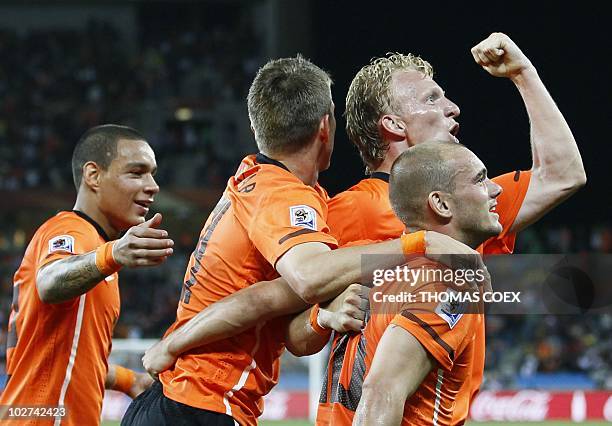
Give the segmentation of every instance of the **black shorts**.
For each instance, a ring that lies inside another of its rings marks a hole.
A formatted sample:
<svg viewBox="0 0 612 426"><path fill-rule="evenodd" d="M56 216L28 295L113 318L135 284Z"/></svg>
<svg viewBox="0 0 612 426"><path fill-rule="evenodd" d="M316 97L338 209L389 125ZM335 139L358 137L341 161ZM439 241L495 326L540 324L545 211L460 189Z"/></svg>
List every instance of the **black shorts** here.
<svg viewBox="0 0 612 426"><path fill-rule="evenodd" d="M128 408L121 422L121 426L194 426L198 425L215 426L232 426L237 425L233 418L225 414L210 411L189 406L166 397L163 393L162 385L159 381L155 381L151 387L134 399Z"/></svg>

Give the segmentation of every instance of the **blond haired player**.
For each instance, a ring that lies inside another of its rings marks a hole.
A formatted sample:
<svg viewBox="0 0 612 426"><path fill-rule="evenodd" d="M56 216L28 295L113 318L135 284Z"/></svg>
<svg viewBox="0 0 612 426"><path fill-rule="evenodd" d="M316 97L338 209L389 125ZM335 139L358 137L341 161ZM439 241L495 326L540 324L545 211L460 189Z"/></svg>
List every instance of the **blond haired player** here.
<svg viewBox="0 0 612 426"><path fill-rule="evenodd" d="M429 140L457 142L459 107L447 98L443 90L433 79L433 69L429 63L412 55L395 54L389 57L377 59L360 70L353 80L347 96L346 116L348 136L357 147L367 168L371 173L370 177L332 198L329 204L328 225L341 245L358 240L384 240L401 234L405 227L390 207L388 183L390 168L399 155L410 147ZM579 151L570 129L531 62L513 41L506 34L494 33L473 47L472 54L476 62L492 75L510 79L516 86L524 102L530 120L531 132L532 170L507 173L491 179L504 189L497 199L495 210L499 215L503 229L500 234L485 241L477 250L484 255L512 253L517 233L540 218L557 205L569 197L585 184L586 176ZM321 424L326 424L331 404L337 401L331 396L337 394L338 380L333 380L333 364L341 365L334 352L330 358L327 379L323 387L317 420ZM471 378L472 396L479 390L484 367L484 321L478 332L478 348L474 351L476 360ZM470 397L457 401L455 412L459 417L467 413ZM449 245L446 249L449 253L457 252Z"/></svg>

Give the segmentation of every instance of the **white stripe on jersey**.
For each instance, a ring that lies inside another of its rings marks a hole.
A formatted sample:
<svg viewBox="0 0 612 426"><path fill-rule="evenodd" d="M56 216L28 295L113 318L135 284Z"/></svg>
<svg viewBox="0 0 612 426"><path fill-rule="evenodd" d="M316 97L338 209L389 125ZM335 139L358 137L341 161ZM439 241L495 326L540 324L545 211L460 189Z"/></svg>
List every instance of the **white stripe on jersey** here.
<svg viewBox="0 0 612 426"><path fill-rule="evenodd" d="M86 297L86 293L80 296L76 322L71 350L69 360L61 390L59 399L58 406L64 406L64 402L66 394L71 378L77 352L84 311ZM61 422L61 418L57 417L53 426L59 426Z"/></svg>
<svg viewBox="0 0 612 426"><path fill-rule="evenodd" d="M438 376L436 386L435 399L433 417L433 425L436 426L438 425L438 416L441 397L441 390L443 379L443 371L440 367L438 370Z"/></svg>
<svg viewBox="0 0 612 426"><path fill-rule="evenodd" d="M251 353L252 360L250 364L246 366L241 375L239 380L235 386L230 390L224 394L223 398L223 402L226 408L226 414L232 417L232 412L231 407L229 403L229 399L233 396L234 392L240 390L245 384L251 371L257 367L256 362L254 358L255 353L258 351L260 343L260 335L261 329L265 323L261 323L256 326L255 332L256 334L256 342L253 349Z"/></svg>

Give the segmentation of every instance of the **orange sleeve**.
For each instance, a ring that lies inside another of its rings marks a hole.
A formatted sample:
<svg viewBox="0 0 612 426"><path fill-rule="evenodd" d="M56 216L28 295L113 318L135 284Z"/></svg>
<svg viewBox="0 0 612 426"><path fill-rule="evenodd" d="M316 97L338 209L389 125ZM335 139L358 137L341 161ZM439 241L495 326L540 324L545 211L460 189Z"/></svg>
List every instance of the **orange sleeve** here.
<svg viewBox="0 0 612 426"><path fill-rule="evenodd" d="M468 321L469 314L464 315L458 319L457 325L451 329L446 320L434 313L420 314L415 314L409 311L405 311L397 314L391 323L401 327L413 335L436 360L440 366L446 370L450 370L452 368L457 350L466 334L468 327L461 323Z"/></svg>
<svg viewBox="0 0 612 426"><path fill-rule="evenodd" d="M366 239L368 240L364 240L350 241L345 244L341 245L341 248L352 247L368 245L374 244L382 242L383 241L376 240L372 240Z"/></svg>
<svg viewBox="0 0 612 426"><path fill-rule="evenodd" d="M93 250L98 246L98 241L97 234L93 234L89 225L78 219L73 217L62 217L48 222L39 239L40 243L39 250L37 254L36 268L37 270L48 263L73 255L83 254Z"/></svg>
<svg viewBox="0 0 612 426"><path fill-rule="evenodd" d="M452 368L457 352L462 345L463 340L471 333L473 314L463 313L448 314L454 310L452 304L434 304L423 310L423 303L418 302L413 305L409 303L405 304L400 313L396 314L391 323L401 327L413 335L436 360L442 368L448 370ZM444 292L449 286L439 283L429 283L419 288L419 292Z"/></svg>
<svg viewBox="0 0 612 426"><path fill-rule="evenodd" d="M499 215L499 221L503 228L499 236L486 241L483 246L483 254L493 254L512 253L514 249L516 234L509 232L516 218L524 200L529 184L531 176L531 171L516 171L501 175L492 179L496 183L502 187L503 191L498 197L496 210Z"/></svg>
<svg viewBox="0 0 612 426"><path fill-rule="evenodd" d="M255 246L271 265L275 265L277 260L287 251L296 245L308 242L322 242L333 248L337 248L337 240L329 234L329 228L326 221L327 213L327 202L313 190L309 190L302 185L286 185L271 192L262 199L249 226L249 237Z"/></svg>
<svg viewBox="0 0 612 426"><path fill-rule="evenodd" d="M355 240L362 240L361 236L366 234L364 227L363 214L358 208L359 204L356 199L358 192L354 191L343 191L328 201L328 218L327 222L330 228L330 232L336 239L340 245L345 245L345 243Z"/></svg>

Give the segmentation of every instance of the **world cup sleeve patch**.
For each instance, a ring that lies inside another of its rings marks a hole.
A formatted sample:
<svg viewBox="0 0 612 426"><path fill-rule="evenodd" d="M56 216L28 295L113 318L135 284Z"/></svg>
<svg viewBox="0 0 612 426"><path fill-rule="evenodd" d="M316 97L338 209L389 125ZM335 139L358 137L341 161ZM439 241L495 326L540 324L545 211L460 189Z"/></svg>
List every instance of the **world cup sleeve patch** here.
<svg viewBox="0 0 612 426"><path fill-rule="evenodd" d="M446 293L450 295L447 300L438 304L434 312L443 319L452 330L459 321L465 311L464 303L461 302L459 296L461 294L451 289L447 289Z"/></svg>
<svg viewBox="0 0 612 426"><path fill-rule="evenodd" d="M62 235L52 238L49 242L49 248L48 252L51 253L60 251L67 252L74 254L74 238L69 235Z"/></svg>
<svg viewBox="0 0 612 426"><path fill-rule="evenodd" d="M315 210L311 207L304 205L298 205L290 207L290 220L292 226L300 227L308 229L315 231L317 230L317 215Z"/></svg>

